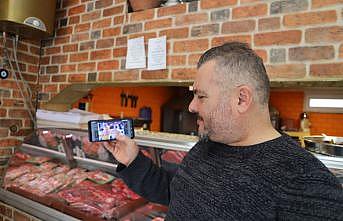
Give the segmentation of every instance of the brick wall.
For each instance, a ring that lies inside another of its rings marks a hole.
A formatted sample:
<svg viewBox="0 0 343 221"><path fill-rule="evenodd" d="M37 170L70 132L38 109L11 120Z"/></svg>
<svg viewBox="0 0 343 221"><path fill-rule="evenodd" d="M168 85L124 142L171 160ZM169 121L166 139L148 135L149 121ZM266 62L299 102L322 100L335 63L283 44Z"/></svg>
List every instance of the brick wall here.
<svg viewBox="0 0 343 221"><path fill-rule="evenodd" d="M44 68L43 96L46 102L68 85L74 83L121 81L158 81L162 80L175 81L191 81L195 73L195 65L201 53L208 48L233 40L249 43L265 61L271 79L284 81L299 80L343 79L343 38L342 5L340 0L323 1L319 0L285 0L281 1L239 0L204 0L168 7L164 7L126 14L127 6L125 0L100 0L96 1L76 0L63 0L58 6L56 36L46 41L45 51L43 60ZM168 65L167 70L149 71L141 69L128 71L124 69L127 39L142 36L146 39L167 35Z"/></svg>
<svg viewBox="0 0 343 221"><path fill-rule="evenodd" d="M6 204L4 204L0 202L0 220L3 221L40 221L40 220L28 214L18 210L17 209Z"/></svg>
<svg viewBox="0 0 343 221"><path fill-rule="evenodd" d="M24 137L31 132L32 125L29 119L29 114L26 108L24 100L20 93L19 86L23 88L21 80L18 86L12 73L6 80L0 79L0 154L1 158L9 159L14 151L15 147L19 145ZM17 56L20 70L24 78L29 84L32 90L35 91L37 78L39 55L39 43L32 41L22 41L20 40L17 48ZM13 45L12 38L6 38L6 48L9 50L10 58L12 62L14 70L17 70L13 57ZM0 184L7 167L7 160L1 160L0 167ZM1 34L0 41L0 59L1 65L5 56L3 51L4 45L4 39ZM8 64L3 66L10 71L10 65ZM27 97L26 93L23 95Z"/></svg>

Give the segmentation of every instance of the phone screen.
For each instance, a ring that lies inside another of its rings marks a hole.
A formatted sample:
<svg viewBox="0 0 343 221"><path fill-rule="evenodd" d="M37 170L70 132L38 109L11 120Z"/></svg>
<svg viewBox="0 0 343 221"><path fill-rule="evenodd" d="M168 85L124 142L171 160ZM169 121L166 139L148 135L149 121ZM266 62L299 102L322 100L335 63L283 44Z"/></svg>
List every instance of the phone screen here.
<svg viewBox="0 0 343 221"><path fill-rule="evenodd" d="M95 142L106 141L115 140L118 132L132 138L134 137L134 132L132 119L114 119L110 120L97 120L89 121L88 123L89 139L91 142Z"/></svg>

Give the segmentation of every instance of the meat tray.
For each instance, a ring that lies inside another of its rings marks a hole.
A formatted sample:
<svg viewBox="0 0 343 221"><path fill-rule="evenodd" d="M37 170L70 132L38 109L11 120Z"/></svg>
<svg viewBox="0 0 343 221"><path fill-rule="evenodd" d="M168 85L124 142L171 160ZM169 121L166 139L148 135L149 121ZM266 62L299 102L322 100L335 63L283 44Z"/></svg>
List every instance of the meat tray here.
<svg viewBox="0 0 343 221"><path fill-rule="evenodd" d="M68 205L63 201L49 195L42 197L43 196L38 196L20 188L16 187L9 187L7 190L17 194L34 201L55 209L61 212L81 220L94 221L104 221L104 219L88 213L83 212L76 208L72 207ZM140 198L128 202L123 205L116 207L114 211L114 220L117 220L135 210L140 207L141 207L147 203L146 199Z"/></svg>

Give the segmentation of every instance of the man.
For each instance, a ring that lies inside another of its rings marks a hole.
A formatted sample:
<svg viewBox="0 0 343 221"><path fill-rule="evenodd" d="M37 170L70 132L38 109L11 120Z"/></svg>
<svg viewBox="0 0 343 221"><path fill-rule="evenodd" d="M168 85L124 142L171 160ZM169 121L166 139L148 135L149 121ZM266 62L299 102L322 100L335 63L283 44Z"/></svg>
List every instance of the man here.
<svg viewBox="0 0 343 221"><path fill-rule="evenodd" d="M278 133L271 125L268 106L269 92L269 80L262 61L246 44L232 42L211 49L204 53L199 61L197 74L193 85L194 97L188 109L199 116L197 121L200 140L189 152L176 171L169 171L158 167L140 153L134 141L124 136L118 136L116 144L106 146L120 163L117 170L128 186L141 195L151 201L170 206L166 220L293 220L343 220L343 195L342 188L338 181L321 162L298 146L289 136Z"/></svg>

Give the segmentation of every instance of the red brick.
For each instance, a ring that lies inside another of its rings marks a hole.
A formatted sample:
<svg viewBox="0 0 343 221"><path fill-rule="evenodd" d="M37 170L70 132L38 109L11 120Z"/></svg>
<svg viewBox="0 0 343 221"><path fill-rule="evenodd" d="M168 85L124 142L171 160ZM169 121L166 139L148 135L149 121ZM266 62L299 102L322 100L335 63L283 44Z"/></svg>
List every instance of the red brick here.
<svg viewBox="0 0 343 221"><path fill-rule="evenodd" d="M219 0L221 1L215 0L201 0L201 7L202 9L217 8L222 7L235 5L237 4L237 0Z"/></svg>
<svg viewBox="0 0 343 221"><path fill-rule="evenodd" d="M50 62L50 56L43 56L40 61L41 65L48 65Z"/></svg>
<svg viewBox="0 0 343 221"><path fill-rule="evenodd" d="M34 74L22 73L23 78L29 83L32 83L36 82L37 78L36 74Z"/></svg>
<svg viewBox="0 0 343 221"><path fill-rule="evenodd" d="M108 19L103 19L99 21L94 22L92 25L92 29L98 29L107 27L111 26L112 19L110 18L106 18Z"/></svg>
<svg viewBox="0 0 343 221"><path fill-rule="evenodd" d="M112 28L104 29L102 35L104 37L109 37L116 36L120 35L121 31L121 28L119 27L114 27L116 28Z"/></svg>
<svg viewBox="0 0 343 221"><path fill-rule="evenodd" d="M83 23L89 21L93 21L101 17L101 11L97 11L99 10L92 12L91 13L83 14L81 18L81 19Z"/></svg>
<svg viewBox="0 0 343 221"><path fill-rule="evenodd" d="M86 52L82 53L70 54L70 62L77 62L84 61L88 60L88 52Z"/></svg>
<svg viewBox="0 0 343 221"><path fill-rule="evenodd" d="M50 82L50 75L43 75L41 76L40 77L39 82L42 83L46 83Z"/></svg>
<svg viewBox="0 0 343 221"><path fill-rule="evenodd" d="M35 55L39 55L40 53L40 49L37 47L35 47L31 46L29 52Z"/></svg>
<svg viewBox="0 0 343 221"><path fill-rule="evenodd" d="M104 9L103 14L104 17L108 16L112 16L118 14L120 14L124 12L124 8L123 5L119 5L121 6L117 6L110 8Z"/></svg>
<svg viewBox="0 0 343 221"><path fill-rule="evenodd" d="M157 70L151 71L145 70L143 71L142 71L141 75L141 79L167 79L168 77L168 70Z"/></svg>
<svg viewBox="0 0 343 221"><path fill-rule="evenodd" d="M259 5L248 6L238 7L233 9L232 11L232 15L233 19L251 17L262 16L267 15L268 11L268 7L267 4L257 4Z"/></svg>
<svg viewBox="0 0 343 221"><path fill-rule="evenodd" d="M313 28L307 29L305 33L305 37L306 43L315 43L334 42L342 42L343 36L343 26L333 26L329 27L323 27Z"/></svg>
<svg viewBox="0 0 343 221"><path fill-rule="evenodd" d="M237 35L233 36L228 36L216 37L212 39L211 46L213 47L221 45L228 42L236 41L246 43L250 45L251 45L251 36L249 35Z"/></svg>
<svg viewBox="0 0 343 221"><path fill-rule="evenodd" d="M100 72L98 75L98 81L112 81L112 72Z"/></svg>
<svg viewBox="0 0 343 221"><path fill-rule="evenodd" d="M31 55L26 54L19 52L17 52L17 56L19 61L33 64L37 64L38 62L38 58ZM21 69L22 71L22 68Z"/></svg>
<svg viewBox="0 0 343 221"><path fill-rule="evenodd" d="M163 28L170 27L172 26L172 20L171 18L168 18L164 19L156 19L152 21L147 21L144 26L144 29L147 30Z"/></svg>
<svg viewBox="0 0 343 221"><path fill-rule="evenodd" d="M19 221L29 221L31 220L30 216L23 213L19 213L18 211L14 210L14 220Z"/></svg>
<svg viewBox="0 0 343 221"><path fill-rule="evenodd" d="M124 16L122 15L120 16L115 16L113 19L113 24L115 25L122 24L124 20Z"/></svg>
<svg viewBox="0 0 343 221"><path fill-rule="evenodd" d="M306 73L306 68L304 64L283 64L281 65L267 65L266 68L268 75L271 79L276 78L283 78L292 79L301 78L305 77Z"/></svg>
<svg viewBox="0 0 343 221"><path fill-rule="evenodd" d="M116 40L116 46L126 46L127 44L127 37L125 36L121 37L117 37Z"/></svg>
<svg viewBox="0 0 343 221"><path fill-rule="evenodd" d="M0 109L0 117L6 117L7 113L7 109Z"/></svg>
<svg viewBox="0 0 343 221"><path fill-rule="evenodd" d="M186 13L186 4L177 4L177 5L166 7L164 7L158 8L158 17L166 16L175 15Z"/></svg>
<svg viewBox="0 0 343 221"><path fill-rule="evenodd" d="M222 33L226 34L231 33L249 32L253 31L255 28L255 20L246 20L244 21L234 21L226 22L222 24Z"/></svg>
<svg viewBox="0 0 343 221"><path fill-rule="evenodd" d="M0 138L8 137L9 135L9 130L7 129L1 129L0 127ZM1 208L2 205L0 205L0 213L2 213ZM2 175L1 173L0 175Z"/></svg>
<svg viewBox="0 0 343 221"><path fill-rule="evenodd" d="M78 44L70 44L68 45L64 45L63 47L63 51L64 53L69 52L74 52L78 50Z"/></svg>
<svg viewBox="0 0 343 221"><path fill-rule="evenodd" d="M343 58L343 44L341 44L339 50L339 58Z"/></svg>
<svg viewBox="0 0 343 221"><path fill-rule="evenodd" d="M96 48L98 49L105 48L112 48L114 45L114 39L112 38L110 39L105 39L97 40L96 44Z"/></svg>
<svg viewBox="0 0 343 221"><path fill-rule="evenodd" d="M197 14L191 14L179 16L178 15L175 19L175 25L178 26L183 26L187 25L200 23L204 23L208 22L209 18L209 17L207 13L199 13Z"/></svg>
<svg viewBox="0 0 343 221"><path fill-rule="evenodd" d="M155 10L153 9L149 9L145 10L136 12L130 13L130 22L132 22L145 21L150 20L154 18L154 14Z"/></svg>
<svg viewBox="0 0 343 221"><path fill-rule="evenodd" d="M258 49L256 50L254 50L257 55L264 61L262 62L267 62L267 54L266 50Z"/></svg>
<svg viewBox="0 0 343 221"><path fill-rule="evenodd" d="M59 64L66 63L68 59L68 56L66 55L59 55L55 56L52 56L52 64Z"/></svg>
<svg viewBox="0 0 343 221"><path fill-rule="evenodd" d="M209 46L208 39L200 39L196 40L190 40L180 41L174 42L174 46L173 50L175 53L182 52L187 52L199 51L203 51L209 48Z"/></svg>
<svg viewBox="0 0 343 221"><path fill-rule="evenodd" d="M90 23L82 23L84 24L79 24L74 27L74 32L76 33L89 31L90 29Z"/></svg>
<svg viewBox="0 0 343 221"><path fill-rule="evenodd" d="M24 44L19 42L17 49L20 51L23 51L28 52L28 46Z"/></svg>
<svg viewBox="0 0 343 221"><path fill-rule="evenodd" d="M43 91L46 92L57 92L57 84L51 84L53 85L47 84L45 84L43 88Z"/></svg>
<svg viewBox="0 0 343 221"><path fill-rule="evenodd" d="M285 15L284 17L283 24L286 26L294 27L295 26L302 26L306 25L323 24L332 22L336 22L337 18L336 11L334 10L330 10L332 11L328 11L312 12L295 14L289 15Z"/></svg>
<svg viewBox="0 0 343 221"><path fill-rule="evenodd" d="M163 36L165 35L167 36L167 40L168 39L176 38L174 39L181 38L187 38L189 35L189 28L187 27L183 28L181 28L169 29L163 30L159 32L159 36Z"/></svg>
<svg viewBox="0 0 343 221"><path fill-rule="evenodd" d="M73 34L71 40L73 42L77 42L84 41L89 39L89 33L87 32L88 33Z"/></svg>
<svg viewBox="0 0 343 221"><path fill-rule="evenodd" d="M78 14L77 16L73 16L69 17L69 19L68 23L69 25L78 24L80 21L80 17Z"/></svg>
<svg viewBox="0 0 343 221"><path fill-rule="evenodd" d="M112 5L113 4L113 0L97 0L95 3L95 7L96 9L105 8Z"/></svg>
<svg viewBox="0 0 343 221"><path fill-rule="evenodd" d="M85 13L85 5L81 5L77 6L70 8L68 12L68 16L70 16L83 13L84 11Z"/></svg>
<svg viewBox="0 0 343 221"><path fill-rule="evenodd" d="M59 47L56 47L46 48L45 53L45 55L57 54L61 52L61 47L57 46Z"/></svg>
<svg viewBox="0 0 343 221"><path fill-rule="evenodd" d="M80 45L79 50L82 51L94 49L94 41L87 41L85 42L81 42Z"/></svg>
<svg viewBox="0 0 343 221"><path fill-rule="evenodd" d="M88 63L84 63L78 64L77 69L79 71L94 71L96 66L95 62L90 62Z"/></svg>
<svg viewBox="0 0 343 221"><path fill-rule="evenodd" d="M71 64L67 65L62 65L61 68L61 72L72 72L76 70L76 65L75 64L69 65Z"/></svg>
<svg viewBox="0 0 343 221"><path fill-rule="evenodd" d="M107 61L99 62L98 65L98 70L102 71L103 70L117 70L119 67L119 62L116 60L110 60L112 61Z"/></svg>
<svg viewBox="0 0 343 221"><path fill-rule="evenodd" d="M273 32L265 33L255 34L254 39L255 46L277 45L297 44L300 43L301 39L301 31L299 30L293 30L289 31Z"/></svg>
<svg viewBox="0 0 343 221"><path fill-rule="evenodd" d="M17 109L10 109L9 112L9 117L12 118L28 118L29 116L29 114L27 110Z"/></svg>
<svg viewBox="0 0 343 221"><path fill-rule="evenodd" d="M106 50L102 50L92 51L90 55L90 59L93 60L108 59L110 59L112 55L112 50L108 49Z"/></svg>
<svg viewBox="0 0 343 221"><path fill-rule="evenodd" d="M66 75L62 75L60 74L58 75L53 75L52 78L52 82L66 82Z"/></svg>
<svg viewBox="0 0 343 221"><path fill-rule="evenodd" d="M73 30L72 27L63 27L65 28L61 28L57 29L56 34L56 36L60 36L67 35L71 34Z"/></svg>
<svg viewBox="0 0 343 221"><path fill-rule="evenodd" d="M86 80L86 74L72 74L68 76L68 81L71 82L85 82Z"/></svg>
<svg viewBox="0 0 343 221"><path fill-rule="evenodd" d="M195 78L196 72L196 68L179 68L177 69L173 69L172 72L172 79L191 80L193 80Z"/></svg>
<svg viewBox="0 0 343 221"><path fill-rule="evenodd" d="M19 127L23 126L22 125L22 121L18 119L0 119L0 123L1 127L7 128L13 125L17 125Z"/></svg>
<svg viewBox="0 0 343 221"><path fill-rule="evenodd" d="M38 66L30 65L28 65L28 72L35 73L39 72L38 71Z"/></svg>
<svg viewBox="0 0 343 221"><path fill-rule="evenodd" d="M310 74L311 76L328 77L342 77L343 75L343 63L330 63L328 64L311 64L310 69Z"/></svg>
<svg viewBox="0 0 343 221"><path fill-rule="evenodd" d="M47 66L46 69L46 73L49 74L53 74L58 73L58 66L56 65L52 66Z"/></svg>
<svg viewBox="0 0 343 221"><path fill-rule="evenodd" d="M125 71L115 72L114 76L114 80L117 81L123 81L138 80L139 76L139 71L137 70L127 70L129 71Z"/></svg>
<svg viewBox="0 0 343 221"><path fill-rule="evenodd" d="M271 18L263 18L258 20L258 30L260 31L269 30L273 30L280 29L280 17L273 17Z"/></svg>
<svg viewBox="0 0 343 221"><path fill-rule="evenodd" d="M167 66L171 65L172 66L182 66L186 65L186 55L169 55L171 56L167 56Z"/></svg>
<svg viewBox="0 0 343 221"><path fill-rule="evenodd" d="M290 48L289 51L289 59L293 61L315 60L328 59L333 59L335 54L333 46L316 46L314 47L304 47Z"/></svg>
<svg viewBox="0 0 343 221"><path fill-rule="evenodd" d="M24 107L24 104L22 100L10 99L3 99L2 102L2 106L5 107ZM1 120L0 118L0 122L1 124Z"/></svg>
<svg viewBox="0 0 343 221"><path fill-rule="evenodd" d="M121 48L114 48L113 51L113 57L115 58L119 57L123 57L126 56L127 50L127 48L125 47Z"/></svg>
<svg viewBox="0 0 343 221"><path fill-rule="evenodd" d="M342 4L343 2L343 0L312 0L312 8L317 8L329 6L337 4L338 5Z"/></svg>
<svg viewBox="0 0 343 221"><path fill-rule="evenodd" d="M18 146L23 142L17 139L11 138L12 139L8 139L0 140L0 147L7 147L14 146Z"/></svg>

